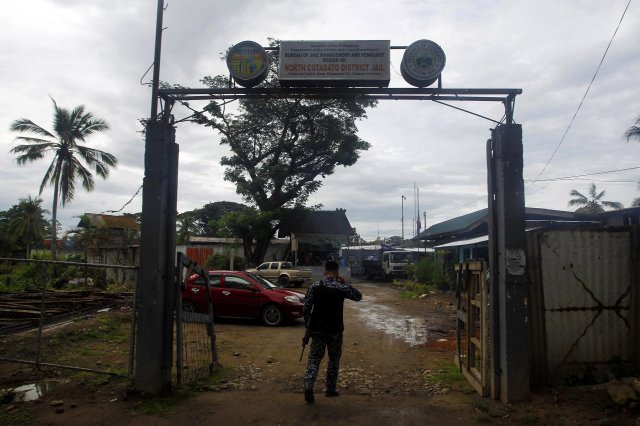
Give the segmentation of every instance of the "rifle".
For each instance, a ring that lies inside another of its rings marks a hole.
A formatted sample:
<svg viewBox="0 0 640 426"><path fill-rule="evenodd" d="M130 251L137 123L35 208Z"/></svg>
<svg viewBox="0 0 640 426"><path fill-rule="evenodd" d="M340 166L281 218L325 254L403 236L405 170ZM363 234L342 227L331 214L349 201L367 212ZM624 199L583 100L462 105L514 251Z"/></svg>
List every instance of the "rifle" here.
<svg viewBox="0 0 640 426"><path fill-rule="evenodd" d="M311 336L311 331L309 327L313 313L315 305L312 305L311 312L308 319L305 323L305 333L302 339L302 348L300 356L299 361L302 361L302 359L305 348L309 341Z"/></svg>
<svg viewBox="0 0 640 426"><path fill-rule="evenodd" d="M305 348L308 343L310 339L310 334L311 332L309 328L308 327L305 329L305 333L302 339L302 348L300 356L299 361L302 361L303 355Z"/></svg>

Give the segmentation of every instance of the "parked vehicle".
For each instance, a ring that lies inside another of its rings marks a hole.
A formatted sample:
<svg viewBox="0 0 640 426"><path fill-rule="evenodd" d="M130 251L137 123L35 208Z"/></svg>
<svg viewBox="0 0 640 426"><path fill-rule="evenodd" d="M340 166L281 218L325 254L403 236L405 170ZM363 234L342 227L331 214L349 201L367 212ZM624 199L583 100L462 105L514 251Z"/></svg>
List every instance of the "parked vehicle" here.
<svg viewBox="0 0 640 426"><path fill-rule="evenodd" d="M413 256L410 251L396 250L389 246L382 246L378 255L362 260L362 264L365 276L369 279L381 278L386 280L396 278L409 278L409 266L413 261Z"/></svg>
<svg viewBox="0 0 640 426"><path fill-rule="evenodd" d="M304 296L299 293L279 287L259 276L250 272L234 271L209 271L210 289L214 317L249 318L259 319L265 326L277 326L286 321L290 321L303 317L303 306ZM205 282L199 275L195 274L190 277L183 289L182 294L184 311L208 313L208 301Z"/></svg>
<svg viewBox="0 0 640 426"><path fill-rule="evenodd" d="M310 280L312 275L309 269L295 268L291 262L281 261L276 261L274 262L265 262L254 269L249 269L246 271L254 273L273 282L275 282L284 287L288 287L291 283L296 287L300 287L305 281Z"/></svg>

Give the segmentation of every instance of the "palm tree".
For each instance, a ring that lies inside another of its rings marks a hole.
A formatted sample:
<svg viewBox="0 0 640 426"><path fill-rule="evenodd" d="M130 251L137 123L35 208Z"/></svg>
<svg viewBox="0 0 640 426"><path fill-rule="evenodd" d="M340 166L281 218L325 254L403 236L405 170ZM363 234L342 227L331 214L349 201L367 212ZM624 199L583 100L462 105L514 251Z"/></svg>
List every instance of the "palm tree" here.
<svg viewBox="0 0 640 426"><path fill-rule="evenodd" d="M53 153L53 158L44 176L39 190L41 195L47 182L54 187L51 227L52 231L51 246L52 258L56 258L57 242L56 237L57 210L60 198L62 207L73 199L76 179L80 177L83 187L88 191L92 191L95 185L91 170L104 179L108 176L111 167L118 165L116 157L108 153L82 145L88 136L108 129L108 124L100 118L96 118L81 105L71 110L59 107L52 97L54 109L53 122L53 134L26 118L17 119L11 125L9 130L20 133L30 133L30 136L20 136L15 139L24 143L11 149L11 153L17 154L16 160L18 165L42 159L49 152Z"/></svg>
<svg viewBox="0 0 640 426"><path fill-rule="evenodd" d="M634 125L629 128L625 131L624 135L628 141L631 139L636 139L640 142L640 117L636 120L635 125Z"/></svg>
<svg viewBox="0 0 640 426"><path fill-rule="evenodd" d="M177 244L188 244L190 236L194 234L195 218L193 212L185 212L177 215L177 231L176 240Z"/></svg>
<svg viewBox="0 0 640 426"><path fill-rule="evenodd" d="M28 198L21 198L18 205L13 208L10 221L8 225L9 231L15 236L18 241L23 241L26 245L26 258L29 258L31 245L33 243L42 240L46 233L48 223L43 214L50 213L41 206L43 201L40 197L33 198L29 195Z"/></svg>
<svg viewBox="0 0 640 426"><path fill-rule="evenodd" d="M604 207L618 210L623 208L623 205L619 202L615 202L602 200L605 194L604 190L598 193L596 189L596 185L592 182L589 192L588 197L576 190L571 190L570 195L574 198L569 201L568 206L581 206L575 212L590 213L599 213L605 211Z"/></svg>

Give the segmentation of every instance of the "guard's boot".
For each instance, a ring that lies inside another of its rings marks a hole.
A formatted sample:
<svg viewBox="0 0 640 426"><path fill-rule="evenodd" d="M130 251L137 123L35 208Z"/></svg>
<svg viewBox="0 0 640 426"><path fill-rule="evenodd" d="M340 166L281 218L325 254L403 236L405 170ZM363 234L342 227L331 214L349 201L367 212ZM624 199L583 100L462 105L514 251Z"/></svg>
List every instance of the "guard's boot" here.
<svg viewBox="0 0 640 426"><path fill-rule="evenodd" d="M308 403L313 403L314 401L313 387L306 387L305 385L304 393L305 401Z"/></svg>
<svg viewBox="0 0 640 426"><path fill-rule="evenodd" d="M335 397L339 396L339 391L338 391L335 389L327 389L325 392L325 396L328 397Z"/></svg>

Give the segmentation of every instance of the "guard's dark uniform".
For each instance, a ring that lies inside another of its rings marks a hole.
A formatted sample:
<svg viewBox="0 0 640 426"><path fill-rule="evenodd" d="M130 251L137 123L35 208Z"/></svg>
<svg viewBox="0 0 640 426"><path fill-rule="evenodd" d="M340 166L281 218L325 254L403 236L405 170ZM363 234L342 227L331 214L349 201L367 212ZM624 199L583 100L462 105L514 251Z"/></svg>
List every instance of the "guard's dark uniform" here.
<svg viewBox="0 0 640 426"><path fill-rule="evenodd" d="M305 321L311 333L311 341L307 368L304 378L304 390L313 388L326 347L329 359L326 376L327 387L326 391L328 395L336 392L340 358L341 356L344 325L343 320L343 312L344 298L360 302L362 294L356 289L350 285L339 281L333 278L325 278L324 280L315 282L309 288L305 297L304 310Z"/></svg>

